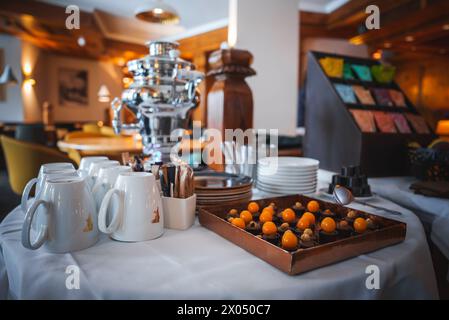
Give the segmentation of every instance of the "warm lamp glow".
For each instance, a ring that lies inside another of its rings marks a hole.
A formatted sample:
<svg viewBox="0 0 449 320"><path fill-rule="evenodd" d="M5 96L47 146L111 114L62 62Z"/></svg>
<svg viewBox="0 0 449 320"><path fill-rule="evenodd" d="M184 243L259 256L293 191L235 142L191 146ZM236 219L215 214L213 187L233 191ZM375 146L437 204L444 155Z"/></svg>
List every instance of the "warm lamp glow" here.
<svg viewBox="0 0 449 320"><path fill-rule="evenodd" d="M30 76L32 72L32 70L31 63L29 62L25 62L23 65L23 72L25 76Z"/></svg>
<svg viewBox="0 0 449 320"><path fill-rule="evenodd" d="M449 136L449 120L440 120L437 125L436 131L436 135L437 134L441 136Z"/></svg>
<svg viewBox="0 0 449 320"><path fill-rule="evenodd" d="M382 50L378 50L374 52L373 51L372 58L376 60L380 60L382 57Z"/></svg>
<svg viewBox="0 0 449 320"><path fill-rule="evenodd" d="M29 91L30 93L33 87L36 83L36 81L34 79L30 78L24 80L23 85L24 91L28 93Z"/></svg>
<svg viewBox="0 0 449 320"><path fill-rule="evenodd" d="M237 22L238 4L238 0L229 0L229 13L228 34L228 43L229 47L234 48L237 42Z"/></svg>
<svg viewBox="0 0 449 320"><path fill-rule="evenodd" d="M360 45L363 44L363 40L361 36L356 36L349 39L350 44L356 45Z"/></svg>

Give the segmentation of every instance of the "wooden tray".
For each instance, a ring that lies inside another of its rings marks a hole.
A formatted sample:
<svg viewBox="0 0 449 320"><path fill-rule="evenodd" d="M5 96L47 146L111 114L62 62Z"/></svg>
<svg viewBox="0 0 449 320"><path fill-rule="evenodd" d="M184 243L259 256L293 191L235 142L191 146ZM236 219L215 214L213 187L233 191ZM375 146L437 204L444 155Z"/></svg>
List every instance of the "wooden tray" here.
<svg viewBox="0 0 449 320"><path fill-rule="evenodd" d="M224 219L230 209L234 208L240 211L246 209L247 202L236 204L203 208L199 208L199 221L202 225L279 269L291 275L301 273L353 257L388 246L401 242L406 238L406 224L398 221L356 210L361 216L374 219L379 225L379 229L325 244L321 244L307 249L299 249L293 252L289 252L229 223ZM341 216L345 216L350 209L334 203L327 202L301 195L290 195L280 197L268 198L255 201L262 208L273 202L281 209L288 208L298 201L304 204L311 200L319 201L321 209L329 209Z"/></svg>

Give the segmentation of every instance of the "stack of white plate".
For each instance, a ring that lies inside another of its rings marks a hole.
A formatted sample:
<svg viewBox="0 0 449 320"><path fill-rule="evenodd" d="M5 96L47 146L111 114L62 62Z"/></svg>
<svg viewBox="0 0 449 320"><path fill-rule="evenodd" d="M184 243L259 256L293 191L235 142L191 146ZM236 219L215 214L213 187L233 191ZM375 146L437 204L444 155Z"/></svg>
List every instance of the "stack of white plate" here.
<svg viewBox="0 0 449 320"><path fill-rule="evenodd" d="M278 194L302 194L313 193L316 191L317 183L317 173L319 166L319 161L311 158L293 157L269 157L258 160L257 173L257 188L262 191Z"/></svg>

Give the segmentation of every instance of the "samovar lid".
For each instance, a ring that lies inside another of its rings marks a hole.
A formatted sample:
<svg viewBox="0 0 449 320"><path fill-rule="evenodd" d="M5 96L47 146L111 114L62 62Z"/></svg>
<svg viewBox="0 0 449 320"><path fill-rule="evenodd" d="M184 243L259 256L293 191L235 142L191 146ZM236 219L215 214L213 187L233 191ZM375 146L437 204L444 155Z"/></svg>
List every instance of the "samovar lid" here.
<svg viewBox="0 0 449 320"><path fill-rule="evenodd" d="M146 44L149 49L149 55L152 56L170 56L171 52L174 52L171 50L177 50L179 46L179 43L175 42L165 41L150 41L146 43Z"/></svg>
<svg viewBox="0 0 449 320"><path fill-rule="evenodd" d="M162 71L169 71L175 69L195 69L193 64L178 57L179 53L178 49L179 45L177 42L163 41L150 41L146 44L149 48L149 55L139 59L129 61L127 65L130 72L140 74L146 70L153 70L153 72Z"/></svg>

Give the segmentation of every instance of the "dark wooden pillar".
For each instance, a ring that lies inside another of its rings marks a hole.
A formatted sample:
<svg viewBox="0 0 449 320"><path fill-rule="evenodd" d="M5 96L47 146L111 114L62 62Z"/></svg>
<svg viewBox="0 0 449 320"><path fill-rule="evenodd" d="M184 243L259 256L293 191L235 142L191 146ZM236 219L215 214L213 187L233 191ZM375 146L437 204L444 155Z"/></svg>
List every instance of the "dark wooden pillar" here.
<svg viewBox="0 0 449 320"><path fill-rule="evenodd" d="M225 129L240 129L245 130L249 128L253 128L253 100L251 90L245 80L245 78L256 74L250 66L253 58L250 52L244 50L230 49L223 49L214 52L210 55L209 60L210 70L208 74L215 76L215 81L210 90L207 97L207 103L208 107L207 114L207 127L221 130L223 138Z"/></svg>

